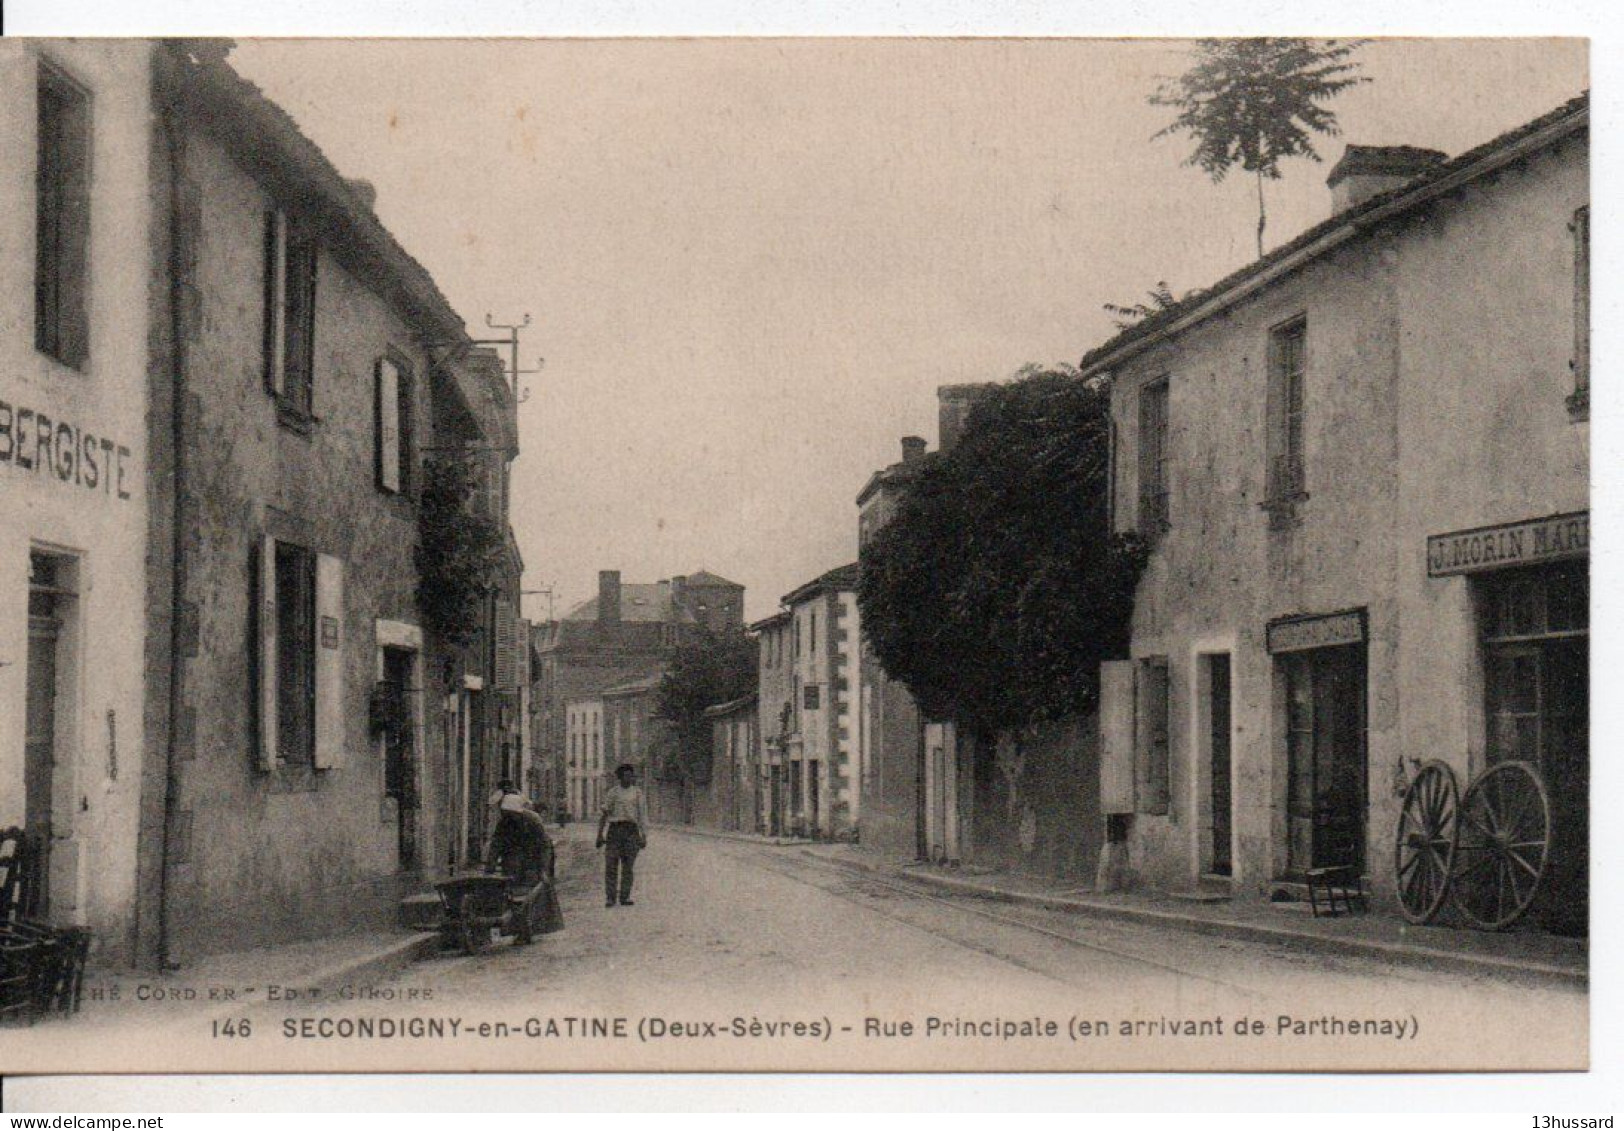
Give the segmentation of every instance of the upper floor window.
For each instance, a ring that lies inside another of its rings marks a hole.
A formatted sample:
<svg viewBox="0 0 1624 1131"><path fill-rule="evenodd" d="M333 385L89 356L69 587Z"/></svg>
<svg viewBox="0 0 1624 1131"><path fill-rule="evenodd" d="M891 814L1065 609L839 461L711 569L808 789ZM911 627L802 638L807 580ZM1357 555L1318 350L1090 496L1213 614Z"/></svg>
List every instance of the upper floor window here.
<svg viewBox="0 0 1624 1131"><path fill-rule="evenodd" d="M1168 455L1169 441L1169 380L1164 377L1144 385L1140 391L1139 416L1139 529L1145 538L1154 538L1169 527Z"/></svg>
<svg viewBox="0 0 1624 1131"><path fill-rule="evenodd" d="M89 355L88 300L89 181L91 134L90 95L56 70L41 64L37 87L37 120L35 322L36 349L75 369L83 366Z"/></svg>
<svg viewBox="0 0 1624 1131"><path fill-rule="evenodd" d="M1590 335L1590 250L1589 209L1586 205L1575 212L1571 223L1574 245L1574 310L1575 314L1573 360L1574 389L1568 400L1569 411L1575 419L1588 419L1589 397Z"/></svg>
<svg viewBox="0 0 1624 1131"><path fill-rule="evenodd" d="M1267 495L1270 503L1289 503L1305 495L1304 433L1306 368L1306 320L1299 319L1270 331L1268 355L1268 408L1269 414Z"/></svg>
<svg viewBox="0 0 1624 1131"><path fill-rule="evenodd" d="M411 373L409 367L392 356L386 355L378 360L375 367L374 427L376 480L379 487L389 492L409 494L411 483L412 417L412 400Z"/></svg>
<svg viewBox="0 0 1624 1131"><path fill-rule="evenodd" d="M297 420L308 420L313 410L314 327L317 247L313 236L278 209L266 214L265 251L264 377L267 389L277 398L279 405Z"/></svg>

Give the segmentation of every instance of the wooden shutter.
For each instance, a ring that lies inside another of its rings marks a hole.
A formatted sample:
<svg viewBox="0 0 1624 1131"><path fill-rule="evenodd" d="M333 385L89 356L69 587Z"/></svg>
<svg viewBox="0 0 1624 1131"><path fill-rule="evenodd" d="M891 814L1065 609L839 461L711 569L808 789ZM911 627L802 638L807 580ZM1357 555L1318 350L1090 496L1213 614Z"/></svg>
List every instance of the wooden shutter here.
<svg viewBox="0 0 1624 1131"><path fill-rule="evenodd" d="M1139 812L1154 815L1166 815L1170 808L1169 724L1169 669L1165 659L1141 661L1137 668L1136 767L1138 771L1136 789Z"/></svg>
<svg viewBox="0 0 1624 1131"><path fill-rule="evenodd" d="M516 623L514 604L505 597L498 596L495 601L495 671L493 676L497 689L504 691L513 691L517 689Z"/></svg>
<svg viewBox="0 0 1624 1131"><path fill-rule="evenodd" d="M255 747L255 760L258 770L269 771L275 766L278 754L278 631L276 565L276 541L268 536L262 536L256 548L254 567L255 585L255 635L257 646L257 731Z"/></svg>
<svg viewBox="0 0 1624 1131"><path fill-rule="evenodd" d="M315 709L314 765L319 769L330 769L342 764L345 742L345 719L343 565L339 558L323 554L316 557Z"/></svg>
<svg viewBox="0 0 1624 1131"><path fill-rule="evenodd" d="M285 363L286 267L287 232L285 215L276 209L265 214L264 285L264 380L267 391L280 397L284 390Z"/></svg>
<svg viewBox="0 0 1624 1131"><path fill-rule="evenodd" d="M1100 666L1100 714L1101 808L1104 813L1129 813L1134 810L1135 796L1134 752L1135 746L1135 700L1134 663L1130 661L1105 661Z"/></svg>
<svg viewBox="0 0 1624 1131"><path fill-rule="evenodd" d="M375 367L375 459L377 482L384 489L394 492L401 491L400 412L400 372L398 366L386 356L378 360Z"/></svg>

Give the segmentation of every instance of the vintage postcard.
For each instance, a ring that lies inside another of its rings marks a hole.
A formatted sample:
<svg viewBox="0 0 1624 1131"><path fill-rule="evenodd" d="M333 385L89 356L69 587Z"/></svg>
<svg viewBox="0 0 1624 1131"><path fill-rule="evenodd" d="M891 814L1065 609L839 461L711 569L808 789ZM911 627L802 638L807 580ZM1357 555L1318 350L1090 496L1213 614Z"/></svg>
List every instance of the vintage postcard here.
<svg viewBox="0 0 1624 1131"><path fill-rule="evenodd" d="M1589 1065L1589 46L1583 39L1273 39L2 40L0 500L0 1072L803 1070L1579 1071Z"/></svg>

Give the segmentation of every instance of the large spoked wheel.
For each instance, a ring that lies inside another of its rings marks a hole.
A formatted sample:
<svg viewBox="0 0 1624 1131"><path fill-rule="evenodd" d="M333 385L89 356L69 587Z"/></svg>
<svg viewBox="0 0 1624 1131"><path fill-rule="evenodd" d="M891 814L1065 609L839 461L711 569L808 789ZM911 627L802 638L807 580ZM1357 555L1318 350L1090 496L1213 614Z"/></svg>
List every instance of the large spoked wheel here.
<svg viewBox="0 0 1624 1131"><path fill-rule="evenodd" d="M1425 924L1435 917L1448 895L1457 846L1459 792L1454 773L1447 764L1436 760L1427 762L1407 786L1398 824L1395 857L1398 893L1403 914L1412 923Z"/></svg>
<svg viewBox="0 0 1624 1131"><path fill-rule="evenodd" d="M1455 906L1467 920L1483 929L1500 930L1516 922L1531 907L1547 869L1551 834L1549 797L1537 769L1525 762L1501 762L1472 780L1460 805L1457 847L1451 887Z"/></svg>

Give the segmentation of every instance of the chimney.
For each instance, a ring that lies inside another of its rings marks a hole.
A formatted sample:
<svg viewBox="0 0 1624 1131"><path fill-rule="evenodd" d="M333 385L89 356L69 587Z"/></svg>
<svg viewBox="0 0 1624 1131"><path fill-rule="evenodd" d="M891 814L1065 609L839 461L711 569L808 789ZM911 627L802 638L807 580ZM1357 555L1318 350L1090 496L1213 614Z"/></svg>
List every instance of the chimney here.
<svg viewBox="0 0 1624 1131"><path fill-rule="evenodd" d="M969 414L975 403L997 385L990 383L940 386L937 391L939 404L939 451L944 453L952 449L962 436Z"/></svg>
<svg viewBox="0 0 1624 1131"><path fill-rule="evenodd" d="M359 178L347 178L346 182L350 189L363 200L369 209L375 210L377 197L377 192L375 187L370 181Z"/></svg>
<svg viewBox="0 0 1624 1131"><path fill-rule="evenodd" d="M620 623L621 617L621 576L619 570L604 570L599 572L599 589L597 609L597 619L600 624Z"/></svg>
<svg viewBox="0 0 1624 1131"><path fill-rule="evenodd" d="M902 463L907 464L914 464L926 454L927 440L917 436L908 436L901 439L902 456Z"/></svg>
<svg viewBox="0 0 1624 1131"><path fill-rule="evenodd" d="M1446 160L1448 156L1440 151L1409 146L1372 146L1348 145L1344 154L1328 175L1327 184L1332 194L1332 214L1336 215L1358 206L1379 195L1408 183Z"/></svg>
<svg viewBox="0 0 1624 1131"><path fill-rule="evenodd" d="M673 621L677 614L685 605L687 595L686 590L686 575L674 575L670 581L671 600Z"/></svg>

